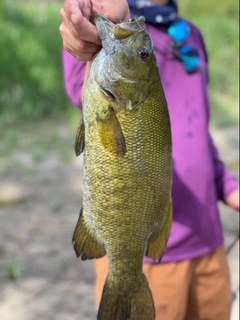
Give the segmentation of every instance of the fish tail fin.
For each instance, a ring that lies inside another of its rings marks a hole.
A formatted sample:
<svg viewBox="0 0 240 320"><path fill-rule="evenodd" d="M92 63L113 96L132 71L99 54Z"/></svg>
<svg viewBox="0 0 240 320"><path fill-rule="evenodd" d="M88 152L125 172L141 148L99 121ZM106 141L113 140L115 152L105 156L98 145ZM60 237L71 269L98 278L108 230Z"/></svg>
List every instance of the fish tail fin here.
<svg viewBox="0 0 240 320"><path fill-rule="evenodd" d="M86 225L84 220L83 209L81 209L79 217L73 236L72 240L75 252L76 252L77 257L81 256L81 259L84 260L88 259L99 258L105 255L106 253L105 249L103 244L99 242Z"/></svg>
<svg viewBox="0 0 240 320"><path fill-rule="evenodd" d="M104 287L97 318L97 320L104 320L108 319L119 320L155 320L155 310L152 295L148 285L147 279L143 273L140 285L138 289L131 291L124 291L117 288L111 286L111 282L107 279Z"/></svg>

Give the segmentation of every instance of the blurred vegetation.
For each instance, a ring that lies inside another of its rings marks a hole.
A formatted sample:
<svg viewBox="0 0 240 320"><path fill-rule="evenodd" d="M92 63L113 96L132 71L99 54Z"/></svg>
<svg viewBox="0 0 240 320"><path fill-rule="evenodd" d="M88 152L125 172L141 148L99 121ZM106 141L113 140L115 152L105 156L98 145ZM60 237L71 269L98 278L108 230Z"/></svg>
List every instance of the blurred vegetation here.
<svg viewBox="0 0 240 320"><path fill-rule="evenodd" d="M37 122L43 119L53 119L67 116L68 121L78 117L78 113L66 96L64 88L61 61L61 55L62 41L58 29L61 22L59 11L64 1L48 1L0 0L0 28L1 32L0 43L0 63L1 67L0 78L0 125L4 127L15 124L32 121ZM230 0L223 2L212 0L193 1L189 0L178 0L181 15L193 21L200 29L204 36L209 54L210 68L210 87L212 106L212 124L217 125L229 125L238 123L238 104L239 98L238 94L239 76L239 3L235 0Z"/></svg>
<svg viewBox="0 0 240 320"><path fill-rule="evenodd" d="M6 278L8 278L10 280L17 280L21 278L21 267L19 261L18 261L15 259L12 258L5 261L5 270Z"/></svg>
<svg viewBox="0 0 240 320"><path fill-rule="evenodd" d="M58 29L61 19L59 13L62 3L54 1L3 1L0 1L0 27L1 31L0 44L1 49L0 54L0 63L1 67L0 80L0 109L1 123L13 123L24 120L38 120L43 118L54 117L65 114L67 105L69 103L64 91L62 67L61 64L61 55L62 41Z"/></svg>
<svg viewBox="0 0 240 320"><path fill-rule="evenodd" d="M210 84L209 84L212 113L211 119L212 125L217 126L238 124L239 118L239 1L233 0L224 1L212 0L190 1L192 0L178 0L180 15L188 19L196 24L202 32L208 52L209 60Z"/></svg>

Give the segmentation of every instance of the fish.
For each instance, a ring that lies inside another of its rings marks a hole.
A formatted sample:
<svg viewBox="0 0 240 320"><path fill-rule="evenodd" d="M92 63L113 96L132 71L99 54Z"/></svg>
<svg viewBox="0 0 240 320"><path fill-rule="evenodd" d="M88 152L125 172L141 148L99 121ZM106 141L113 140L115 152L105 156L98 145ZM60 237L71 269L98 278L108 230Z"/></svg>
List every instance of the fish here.
<svg viewBox="0 0 240 320"><path fill-rule="evenodd" d="M155 320L155 314L153 298L143 271L143 262L144 256L160 261L164 253L171 228L172 214L171 186L172 180L172 156L171 127L167 103L162 86L152 41L146 28L144 17L115 24L100 14L95 14L93 20L102 41L102 49L93 60L84 91L82 117L76 134L75 151L77 156L83 153L83 204L73 236L73 245L77 256L83 260L103 257L107 253L109 265L109 271L103 290L97 317L98 320Z"/></svg>

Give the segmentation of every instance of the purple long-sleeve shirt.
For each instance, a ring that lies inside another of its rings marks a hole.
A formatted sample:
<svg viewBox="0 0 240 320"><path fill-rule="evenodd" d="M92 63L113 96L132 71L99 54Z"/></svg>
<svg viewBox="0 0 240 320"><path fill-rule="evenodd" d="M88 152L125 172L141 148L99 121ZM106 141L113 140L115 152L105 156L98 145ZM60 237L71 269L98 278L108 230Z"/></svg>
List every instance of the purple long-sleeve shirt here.
<svg viewBox="0 0 240 320"><path fill-rule="evenodd" d="M208 130L210 109L208 91L208 80L207 55L202 37L199 31L193 24L189 23L191 30L185 45L190 45L197 49L201 59L199 71L189 74L185 70L179 58L172 54L169 47L171 41L166 28L147 25L148 30L154 43L156 56L165 93L169 108L172 132L173 154L173 185L172 189L173 207L173 221L170 236L162 262L169 262L195 258L213 251L223 243L223 234L217 204L218 199L224 201L231 192L239 187L233 175L227 171L224 165L219 158L218 154ZM80 99L85 69L85 63L77 60L69 52L63 51L63 61L66 91L73 102L81 109ZM145 262L153 262L152 259L145 258Z"/></svg>

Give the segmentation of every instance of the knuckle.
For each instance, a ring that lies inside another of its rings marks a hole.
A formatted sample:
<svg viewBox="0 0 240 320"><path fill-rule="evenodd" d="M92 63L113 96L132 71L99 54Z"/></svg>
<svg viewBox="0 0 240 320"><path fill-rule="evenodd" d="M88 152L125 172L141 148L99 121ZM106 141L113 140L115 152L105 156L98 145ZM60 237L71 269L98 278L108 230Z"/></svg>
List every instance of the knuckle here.
<svg viewBox="0 0 240 320"><path fill-rule="evenodd" d="M62 22L61 25L59 27L59 31L61 35L64 35L64 26Z"/></svg>
<svg viewBox="0 0 240 320"><path fill-rule="evenodd" d="M64 5L64 9L65 13L69 18L73 12L73 7L71 2L69 1L65 1Z"/></svg>
<svg viewBox="0 0 240 320"><path fill-rule="evenodd" d="M63 19L64 12L64 9L62 7L60 11L60 15Z"/></svg>
<svg viewBox="0 0 240 320"><path fill-rule="evenodd" d="M83 41L77 41L76 44L76 49L81 52L85 50L83 49L86 49L86 46Z"/></svg>

